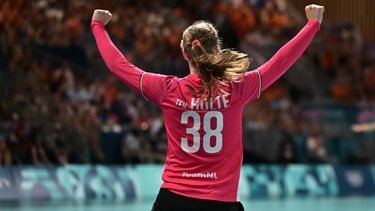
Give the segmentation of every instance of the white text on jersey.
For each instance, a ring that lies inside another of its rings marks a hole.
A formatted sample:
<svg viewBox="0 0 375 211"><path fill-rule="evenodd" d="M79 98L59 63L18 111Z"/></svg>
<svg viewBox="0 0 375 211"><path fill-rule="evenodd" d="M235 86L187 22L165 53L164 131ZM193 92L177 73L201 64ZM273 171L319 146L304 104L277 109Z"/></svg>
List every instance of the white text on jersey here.
<svg viewBox="0 0 375 211"><path fill-rule="evenodd" d="M229 107L229 102L228 95L220 95L209 100L206 98L191 98L191 100L190 104L187 103L179 99L176 99L176 106L186 109L188 106L189 104L191 110L216 110L223 109Z"/></svg>
<svg viewBox="0 0 375 211"><path fill-rule="evenodd" d="M218 179L217 174L216 172L199 173L194 173L182 172L182 176L185 177L200 178L205 178Z"/></svg>

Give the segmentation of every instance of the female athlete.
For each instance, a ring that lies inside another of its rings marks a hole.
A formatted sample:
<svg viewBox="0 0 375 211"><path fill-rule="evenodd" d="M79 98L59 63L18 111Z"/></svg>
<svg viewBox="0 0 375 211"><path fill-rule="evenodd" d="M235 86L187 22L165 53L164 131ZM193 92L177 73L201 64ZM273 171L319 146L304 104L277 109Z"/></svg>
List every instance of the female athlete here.
<svg viewBox="0 0 375 211"><path fill-rule="evenodd" d="M101 55L108 68L128 86L161 107L164 117L168 145L166 161L162 177L163 181L160 191L153 206L152 211L190 211L194 210L235 211L244 210L238 195L239 178L243 155L242 142L242 114L244 106L248 103L259 98L264 91L290 68L305 50L319 29L323 18L324 7L317 5L309 5L305 9L308 22L296 36L286 44L267 62L253 71L247 71L250 63L247 55L236 51L222 49L217 30L209 22L199 21L188 27L183 33L181 43L181 48L184 59L189 63L190 73L187 77L181 78L145 72L132 64L127 60L111 41L105 27L112 17L111 12L104 10L95 10L92 19L91 27Z"/></svg>

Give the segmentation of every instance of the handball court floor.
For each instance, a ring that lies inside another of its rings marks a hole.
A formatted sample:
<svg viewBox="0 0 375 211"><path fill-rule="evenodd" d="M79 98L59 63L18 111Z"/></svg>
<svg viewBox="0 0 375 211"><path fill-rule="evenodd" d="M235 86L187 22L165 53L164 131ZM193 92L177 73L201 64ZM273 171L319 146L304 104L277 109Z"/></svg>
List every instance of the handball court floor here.
<svg viewBox="0 0 375 211"><path fill-rule="evenodd" d="M351 197L349 198L301 198L285 199L263 200L256 200L242 201L246 211L375 211L375 197L364 198L358 197ZM0 204L0 211L78 211L107 211L105 210L114 211L150 211L151 209L152 201L142 202L111 203L91 204L75 204L41 205L30 205L32 206L24 205L7 205L5 206Z"/></svg>

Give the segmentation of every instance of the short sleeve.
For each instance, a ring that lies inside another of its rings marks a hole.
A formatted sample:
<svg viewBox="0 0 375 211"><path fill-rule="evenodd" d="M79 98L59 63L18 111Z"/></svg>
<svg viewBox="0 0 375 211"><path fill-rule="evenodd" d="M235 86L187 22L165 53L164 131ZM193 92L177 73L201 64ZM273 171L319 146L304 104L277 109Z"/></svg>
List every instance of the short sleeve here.
<svg viewBox="0 0 375 211"><path fill-rule="evenodd" d="M261 94L262 86L262 78L259 70L257 69L252 71L246 72L244 76L242 81L238 83L237 82L235 87L236 87L238 95L242 98L241 99L244 103L245 104L253 100L260 98Z"/></svg>
<svg viewBox="0 0 375 211"><path fill-rule="evenodd" d="M140 84L140 90L145 99L153 102L159 105L160 105L165 97L168 93L175 85L177 80L177 76L170 76L145 72L141 75Z"/></svg>

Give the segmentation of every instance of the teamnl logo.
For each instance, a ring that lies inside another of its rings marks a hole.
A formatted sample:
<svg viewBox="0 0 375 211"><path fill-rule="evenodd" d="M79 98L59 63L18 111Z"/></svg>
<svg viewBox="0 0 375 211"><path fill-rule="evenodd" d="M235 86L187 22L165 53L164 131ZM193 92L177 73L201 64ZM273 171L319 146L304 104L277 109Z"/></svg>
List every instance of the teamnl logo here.
<svg viewBox="0 0 375 211"><path fill-rule="evenodd" d="M216 172L199 173L194 173L182 172L182 177L195 178L205 178L214 179L218 179L217 174Z"/></svg>

